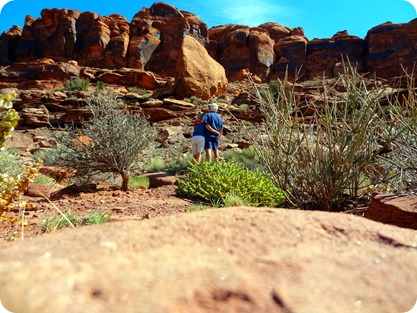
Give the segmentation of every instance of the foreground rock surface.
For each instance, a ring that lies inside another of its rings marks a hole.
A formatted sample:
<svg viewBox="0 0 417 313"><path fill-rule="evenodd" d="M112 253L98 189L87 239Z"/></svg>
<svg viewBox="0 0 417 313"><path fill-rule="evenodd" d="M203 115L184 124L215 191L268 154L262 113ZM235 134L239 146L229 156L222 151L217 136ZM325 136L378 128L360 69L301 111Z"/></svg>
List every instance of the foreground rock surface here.
<svg viewBox="0 0 417 313"><path fill-rule="evenodd" d="M327 312L370 312L387 313L408 311L415 302L417 294L417 235L415 231L382 224L361 217L335 213L298 211L277 209L240 207L209 210L190 214L182 214L138 222L121 222L64 231L13 244L2 243L0 251L0 294L3 305L10 311L18 313L97 312L296 312L322 313Z"/></svg>

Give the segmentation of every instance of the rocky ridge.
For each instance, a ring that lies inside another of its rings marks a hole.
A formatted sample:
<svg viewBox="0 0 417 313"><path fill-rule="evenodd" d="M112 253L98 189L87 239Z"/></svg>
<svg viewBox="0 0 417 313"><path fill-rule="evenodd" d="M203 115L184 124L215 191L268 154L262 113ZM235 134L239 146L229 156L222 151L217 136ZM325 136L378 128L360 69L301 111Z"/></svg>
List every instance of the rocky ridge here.
<svg viewBox="0 0 417 313"><path fill-rule="evenodd" d="M43 9L39 20L27 15L23 29L16 26L0 35L0 65L5 66L15 63L28 62L43 58L48 58L58 61L74 60L83 66L113 69L129 68L152 72L165 78L170 77L176 81L182 76L179 71L180 57L184 38L191 37L217 62L224 67L228 79L233 79L234 75L246 69L264 81L284 76L286 71L293 77L297 71L303 79L310 79L319 76L335 77L340 72L343 59L348 60L357 67L360 72L368 74L377 74L380 78L389 79L403 74L404 68L411 73L417 53L413 43L417 33L417 19L403 24L384 23L369 30L365 38L348 35L347 31L340 31L331 38L309 40L301 27L293 28L270 22L254 27L242 25L223 25L210 28L196 15L176 8L166 3L156 2L149 8L142 8L129 22L119 14L100 16L93 12L83 12L65 9Z"/></svg>

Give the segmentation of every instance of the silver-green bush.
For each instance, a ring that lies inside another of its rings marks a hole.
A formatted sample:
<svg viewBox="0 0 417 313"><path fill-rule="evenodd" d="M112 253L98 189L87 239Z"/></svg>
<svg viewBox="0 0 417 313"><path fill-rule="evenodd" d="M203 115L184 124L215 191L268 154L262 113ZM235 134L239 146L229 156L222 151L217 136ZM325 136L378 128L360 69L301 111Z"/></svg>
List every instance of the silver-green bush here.
<svg viewBox="0 0 417 313"><path fill-rule="evenodd" d="M328 87L323 80L323 91L319 100L301 103L299 95L295 89L295 85L284 80L277 83L277 91L260 90L255 84L254 87L261 109L265 116L265 130L257 138L254 145L263 164L278 187L285 191L287 200L295 206L308 209L337 210L346 194L355 197L360 189L369 178L367 173L375 168L377 157L381 149L380 142L386 140L393 140L399 133L393 128L386 127L390 116L386 114L387 109L380 103L384 96L384 89L380 87L369 89L364 79L351 67L347 66L345 71L334 84L343 86L344 92L329 94L328 90L334 90L333 86ZM310 108L311 115L303 114ZM391 132L388 137L387 128Z"/></svg>
<svg viewBox="0 0 417 313"><path fill-rule="evenodd" d="M80 129L71 129L67 136L58 137L60 144L54 154L56 158L54 163L59 166L77 169L75 175L79 177L89 178L102 173L112 173L120 175L122 179L121 190L128 190L130 173L138 169L140 160L153 146L155 134L147 119L139 114L132 113L114 94L97 92L90 95L88 106L93 116L88 120L84 122Z"/></svg>

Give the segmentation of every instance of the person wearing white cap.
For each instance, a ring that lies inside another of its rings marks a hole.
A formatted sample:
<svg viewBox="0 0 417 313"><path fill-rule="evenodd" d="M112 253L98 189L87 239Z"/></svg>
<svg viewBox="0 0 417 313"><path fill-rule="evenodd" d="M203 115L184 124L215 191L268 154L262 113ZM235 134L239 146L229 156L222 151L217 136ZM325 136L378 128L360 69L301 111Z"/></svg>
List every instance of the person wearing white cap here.
<svg viewBox="0 0 417 313"><path fill-rule="evenodd" d="M219 152L218 147L219 143L219 139L222 133L223 127L223 122L221 116L217 112L219 106L215 103L210 103L208 106L210 111L203 115L203 121L205 125L205 153L206 161L212 161L212 153L214 159L219 159Z"/></svg>

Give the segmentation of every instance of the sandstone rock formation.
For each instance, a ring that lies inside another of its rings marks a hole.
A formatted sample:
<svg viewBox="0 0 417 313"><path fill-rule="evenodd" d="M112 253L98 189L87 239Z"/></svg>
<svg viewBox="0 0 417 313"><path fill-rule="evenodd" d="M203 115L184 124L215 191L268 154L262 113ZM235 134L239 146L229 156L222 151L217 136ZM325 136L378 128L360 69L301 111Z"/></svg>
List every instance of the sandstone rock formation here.
<svg viewBox="0 0 417 313"><path fill-rule="evenodd" d="M181 98L184 98L194 96L204 99L209 99L214 96L222 93L226 88L227 80L224 68L212 58L210 56L205 48L196 40L189 36L185 36L183 40L182 47L177 58L177 74L176 95Z"/></svg>
<svg viewBox="0 0 417 313"><path fill-rule="evenodd" d="M363 312L391 313L408 311L415 304L417 292L417 252L415 231L382 224L361 217L343 214L250 207L216 209L139 221L119 222L103 225L70 229L15 243L0 243L0 292L3 305L11 312L28 313L94 312L214 312L281 312L340 313Z"/></svg>
<svg viewBox="0 0 417 313"><path fill-rule="evenodd" d="M417 230L417 195L405 195L383 194L376 194L373 198L371 203L364 216L368 218L379 222Z"/></svg>
<svg viewBox="0 0 417 313"><path fill-rule="evenodd" d="M291 28L273 22L263 24L253 28L243 25L228 25L216 26L210 29L198 16L158 1L149 8L143 8L135 15L130 23L121 15L100 16L93 12L82 12L64 9L44 9L39 19L27 16L23 29L14 27L0 35L0 65L8 65L18 62L27 62L42 58L49 58L57 61L76 60L81 66L100 67L110 69L120 69L125 67L152 72L164 78L177 76L177 58L180 56L184 37L191 36L201 44L217 62L223 66L229 79L242 70L247 69L263 81L285 76L287 69L291 78L298 76L304 79L311 79L317 76L335 77L343 67L341 62L349 60L362 73L376 74L382 78L389 79L404 74L404 68L409 74L413 69L417 53L413 43L417 32L417 19L403 24L393 24L389 22L372 28L364 39L350 35L345 31L339 32L330 38L308 40L305 36L302 28Z"/></svg>
<svg viewBox="0 0 417 313"><path fill-rule="evenodd" d="M308 75L310 78L315 77L336 77L339 73L337 67L338 63L343 61L356 67L359 72L365 72L366 70L365 62L366 48L366 40L362 39L358 37L349 35L345 30L336 34L330 39L316 39L309 42L307 48L307 63Z"/></svg>
<svg viewBox="0 0 417 313"><path fill-rule="evenodd" d="M388 22L377 26L368 31L367 38L367 43L368 49L366 62L368 70L372 73L376 73L381 77L391 77L395 75L403 75L405 70L410 73L414 70L417 57L417 51L415 44L417 33L417 18L408 23L400 24L395 24Z"/></svg>

